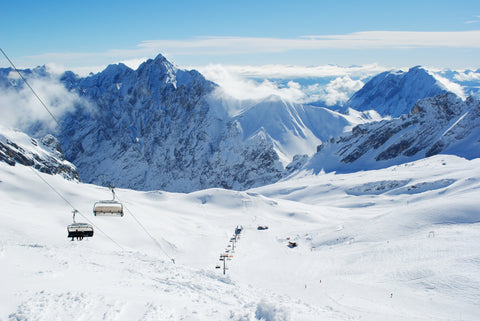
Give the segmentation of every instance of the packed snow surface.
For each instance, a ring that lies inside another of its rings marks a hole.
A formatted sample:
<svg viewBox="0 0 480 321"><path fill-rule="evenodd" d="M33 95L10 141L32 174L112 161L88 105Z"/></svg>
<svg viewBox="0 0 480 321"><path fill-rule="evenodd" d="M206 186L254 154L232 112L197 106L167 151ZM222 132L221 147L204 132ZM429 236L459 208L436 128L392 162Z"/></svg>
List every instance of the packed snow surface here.
<svg viewBox="0 0 480 321"><path fill-rule="evenodd" d="M124 217L96 217L91 213L95 201L112 197L108 189L35 172L31 168L0 163L0 303L0 320L422 320L477 320L480 313L480 197L480 159L468 160L453 156L438 156L384 169L345 174L312 174L304 172L275 184L242 192L212 189L185 194L156 191L145 192L117 189L116 193L127 209ZM95 236L78 241L68 240L66 226L72 222L72 207L80 211L75 220L95 225ZM227 250L237 225L243 227L223 276L219 256ZM63 196L71 206L42 181L39 176ZM295 242L297 247L288 247L289 242ZM257 226L269 226L259 231Z"/></svg>

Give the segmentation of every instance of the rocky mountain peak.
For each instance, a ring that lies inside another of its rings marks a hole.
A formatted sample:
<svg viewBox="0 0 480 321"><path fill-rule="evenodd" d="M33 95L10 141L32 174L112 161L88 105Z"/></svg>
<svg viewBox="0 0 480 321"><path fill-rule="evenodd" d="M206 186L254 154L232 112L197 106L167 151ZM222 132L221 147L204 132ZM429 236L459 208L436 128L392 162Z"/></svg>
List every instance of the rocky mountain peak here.
<svg viewBox="0 0 480 321"><path fill-rule="evenodd" d="M438 95L447 91L445 87L433 76L421 66L415 66L406 72L400 71L394 71L384 72L374 77L364 85L364 87L354 94L345 105L346 106L360 111L373 110L384 116L390 116L397 117L403 114L408 114L411 109L417 101L421 99Z"/></svg>

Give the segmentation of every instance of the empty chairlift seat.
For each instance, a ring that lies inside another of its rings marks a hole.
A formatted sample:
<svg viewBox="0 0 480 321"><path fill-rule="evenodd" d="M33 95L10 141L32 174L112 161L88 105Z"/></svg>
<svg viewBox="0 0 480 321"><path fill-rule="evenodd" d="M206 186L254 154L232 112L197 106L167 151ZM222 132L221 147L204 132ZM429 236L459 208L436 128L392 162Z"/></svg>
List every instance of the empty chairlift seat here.
<svg viewBox="0 0 480 321"><path fill-rule="evenodd" d="M99 201L94 204L93 212L95 216L118 216L122 217L124 215L122 202L115 201L115 192L113 187L110 187L113 196L112 200L103 200Z"/></svg>
<svg viewBox="0 0 480 321"><path fill-rule="evenodd" d="M102 200L104 201L99 201L94 204L94 208L93 211L95 216L122 216L124 215L123 210L123 205L119 202L111 200Z"/></svg>

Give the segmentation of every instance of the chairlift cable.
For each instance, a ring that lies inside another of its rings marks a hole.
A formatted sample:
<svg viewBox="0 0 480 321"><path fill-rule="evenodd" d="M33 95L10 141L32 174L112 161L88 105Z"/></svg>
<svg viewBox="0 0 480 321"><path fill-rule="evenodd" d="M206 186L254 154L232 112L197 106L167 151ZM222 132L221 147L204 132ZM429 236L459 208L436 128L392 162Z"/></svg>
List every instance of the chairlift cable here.
<svg viewBox="0 0 480 321"><path fill-rule="evenodd" d="M145 227L129 209L125 204L125 203L121 201L118 197L119 196L115 194L117 199L122 203L124 207L134 219L137 223L144 231L153 241L157 246L173 264L175 264L175 260L166 252L158 241Z"/></svg>
<svg viewBox="0 0 480 321"><path fill-rule="evenodd" d="M30 85L24 76L20 72L1 47L0 50L5 57L24 82L30 89L34 95L40 102L54 120L56 123L68 138L74 147L81 153L82 152L77 145L74 140L70 138L70 137L64 128L59 122L53 114L35 91ZM59 192L40 175L37 172L33 167L29 167L33 172L38 177L46 184L61 198L74 210L76 210L74 206ZM85 215L77 210L79 214L89 222L93 226L119 247L124 252L124 248L117 242L112 238L105 232L88 219Z"/></svg>
<svg viewBox="0 0 480 321"><path fill-rule="evenodd" d="M57 124L78 152L82 154L84 153L78 146L73 138L70 137L64 128L34 90L27 81L26 79L20 72L1 47L0 50L5 57L9 62L14 69L19 75L27 86L28 86L35 96L40 102ZM169 256L163 249L160 244L148 231L145 227L127 207L125 207L135 220L145 232L154 242L169 259L174 263L174 259ZM32 168L35 173L39 177L51 188L65 201L75 210L74 206L64 197L58 192L47 182ZM124 248L115 241L104 232L93 224L92 225L105 235L122 249ZM79 212L87 221L91 222L86 216ZM98 174L95 167L93 167L94 171Z"/></svg>
<svg viewBox="0 0 480 321"><path fill-rule="evenodd" d="M92 225L95 229L99 231L103 234L114 243L123 251L125 251L123 247L105 232L97 226L85 215L79 211L59 192L49 183L32 167L31 166L27 166L29 169L47 185L61 198L74 210L76 210L78 214L79 214Z"/></svg>

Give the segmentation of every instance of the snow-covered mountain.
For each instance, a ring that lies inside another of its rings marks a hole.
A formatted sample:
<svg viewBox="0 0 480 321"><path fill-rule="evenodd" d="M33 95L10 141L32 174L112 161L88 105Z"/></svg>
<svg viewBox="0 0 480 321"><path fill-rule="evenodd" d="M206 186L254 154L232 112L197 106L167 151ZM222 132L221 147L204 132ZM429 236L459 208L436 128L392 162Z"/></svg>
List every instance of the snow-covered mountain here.
<svg viewBox="0 0 480 321"><path fill-rule="evenodd" d="M463 156L476 147L462 138L453 143L448 133L442 136L438 131L446 131L467 107L457 107L463 103L452 95L446 95L433 105L444 104L451 114L429 112L406 115L418 99L452 91L462 98L461 88L420 67L411 68L408 72L385 72L373 78L350 99L344 111L339 113L326 108L294 103L272 96L260 101L234 99L225 95L217 85L207 80L197 71L180 69L160 55L143 63L136 71L122 64L110 65L100 73L82 78L70 72L64 73L60 79L68 95L75 95L79 99L71 99L74 108L65 108L59 119L68 135L61 131L53 133L59 138L67 159L77 166L82 180L93 183L144 190L160 189L169 191L188 192L213 187L231 188L240 190L272 183L303 167L314 153L320 150L309 162L308 168L332 170L348 170L376 168L408 161L441 152L449 152ZM13 71L8 68L0 71L0 86L20 91L23 86L22 81L9 76ZM37 79L52 78L43 66L25 72L26 76ZM45 134L46 129L37 121L26 130L34 137ZM468 113L454 127L456 131L466 120L475 125L477 113ZM383 119L380 114L389 116L402 115L401 118L368 124ZM476 105L473 98L464 104Z"/></svg>
<svg viewBox="0 0 480 321"><path fill-rule="evenodd" d="M79 176L76 167L65 159L59 142L53 135L47 135L39 140L32 138L22 132L15 131L0 126L0 162L4 162L12 166L19 164L26 166L30 166L41 172L51 174L58 174L69 180L78 180Z"/></svg>
<svg viewBox="0 0 480 321"><path fill-rule="evenodd" d="M66 132L56 131L67 156L78 168L82 179L86 182L145 190L156 189L185 192L212 187L243 189L275 182L285 175L285 168L297 154L312 156L318 144L327 139L338 136L355 125L370 121L369 117L344 115L319 107L291 103L274 96L255 102L238 100L234 102L239 112L232 115L229 104L235 99L223 96L217 85L207 80L196 71L179 69L161 55L154 59L146 61L135 71L122 64L110 65L100 73L81 78L70 72L64 73L60 79L71 96L74 92L80 97L72 111L63 113L60 121ZM7 77L11 70L7 68L2 74L8 78L4 83L18 91L22 88L22 81ZM44 67L26 72L27 77L34 74L36 78L49 77ZM33 136L46 131L40 124L36 123L27 129ZM296 166L298 160L306 157L296 158L295 165L288 166L287 173Z"/></svg>
<svg viewBox="0 0 480 321"><path fill-rule="evenodd" d="M403 114L407 114L415 103L419 100L424 98L436 96L447 91L452 91L458 95L463 96L461 87L451 83L447 80L436 76L420 66L416 66L406 72L400 71L394 71L384 72L374 77L350 98L344 106L361 111L374 109L383 116L390 116L397 117Z"/></svg>
<svg viewBox="0 0 480 321"><path fill-rule="evenodd" d="M456 155L470 159L480 157L480 100L470 97L464 101L452 93L447 92L431 98L422 99L415 104L408 115L403 115L397 118L355 126L350 133L335 140L319 145L318 151L305 167L317 171L341 171L352 172L358 170L377 168L383 168L395 164L399 164L427 157L441 153Z"/></svg>
<svg viewBox="0 0 480 321"><path fill-rule="evenodd" d="M342 134L346 131L350 129L355 125L372 121L371 115L364 114L348 115L332 111L326 108L294 103L283 100L280 97L272 96L248 108L232 119L238 122L241 127L244 139L248 139L253 135L261 133L270 141L271 141L283 164L286 165L290 163L295 155L312 155L315 151L315 147L322 142ZM373 118L379 119L378 115Z"/></svg>
<svg viewBox="0 0 480 321"><path fill-rule="evenodd" d="M211 96L216 86L194 70L188 71L177 68L161 55L153 60L146 61L135 71L121 64L110 66L101 73L81 79L69 72L61 78L70 90L74 90L97 105L95 113L87 113L79 109L61 120L75 141L81 142L84 153L80 152L68 144L67 138L60 136L68 158L78 166L81 176L85 181L103 184L107 182L118 186L144 190L157 189L186 192L211 187L218 187L242 189L276 181L282 176L283 167L272 143L260 135L244 138L238 123L231 119L225 107Z"/></svg>

